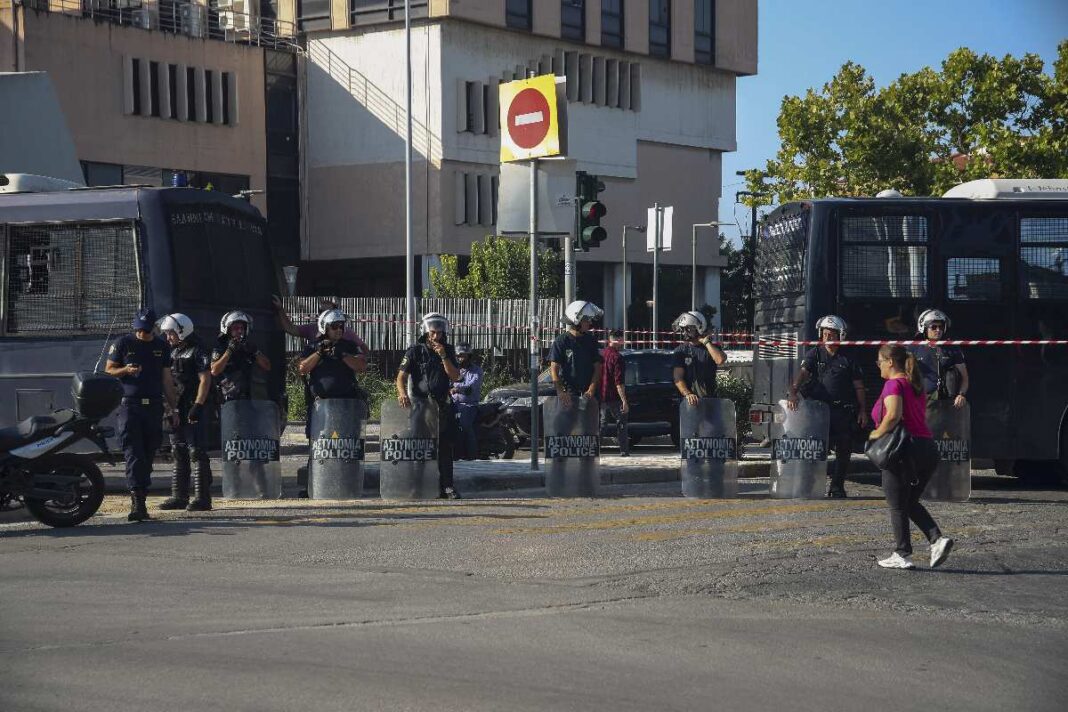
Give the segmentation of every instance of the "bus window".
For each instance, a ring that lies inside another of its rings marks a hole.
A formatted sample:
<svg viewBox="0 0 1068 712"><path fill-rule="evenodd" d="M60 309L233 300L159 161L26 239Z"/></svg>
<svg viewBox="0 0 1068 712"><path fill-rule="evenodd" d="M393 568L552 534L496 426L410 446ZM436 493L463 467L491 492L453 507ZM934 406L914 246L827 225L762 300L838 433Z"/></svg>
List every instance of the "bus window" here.
<svg viewBox="0 0 1068 712"><path fill-rule="evenodd" d="M755 277L755 293L759 298L801 293L804 288L804 267L807 243L808 212L803 212L787 216L763 225L759 230L760 243L757 249Z"/></svg>
<svg viewBox="0 0 1068 712"><path fill-rule="evenodd" d="M132 222L80 222L31 225L13 225L9 227L5 258L7 281L3 316L4 334L12 336L59 336L106 333L120 321L129 320L130 304L140 304L141 290L137 266L135 227Z"/></svg>
<svg viewBox="0 0 1068 712"><path fill-rule="evenodd" d="M1068 218L1063 217L1047 218L1020 218L1020 281L1024 299L1068 299Z"/></svg>
<svg viewBox="0 0 1068 712"><path fill-rule="evenodd" d="M928 240L927 219L921 216L881 215L876 216L844 216L841 221L841 252L840 269L842 296L849 297L922 299L928 295L927 245L914 245Z"/></svg>
<svg viewBox="0 0 1068 712"><path fill-rule="evenodd" d="M993 258L969 258L949 258L946 262L946 293L949 300L956 301L1002 301L1002 289L1000 279L1000 260Z"/></svg>

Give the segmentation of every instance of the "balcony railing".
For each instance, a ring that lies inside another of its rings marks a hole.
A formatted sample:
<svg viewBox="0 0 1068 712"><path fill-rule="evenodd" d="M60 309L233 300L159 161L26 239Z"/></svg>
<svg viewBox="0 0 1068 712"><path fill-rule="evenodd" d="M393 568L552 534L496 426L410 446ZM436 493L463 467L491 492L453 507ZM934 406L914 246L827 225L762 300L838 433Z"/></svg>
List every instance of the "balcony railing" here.
<svg viewBox="0 0 1068 712"><path fill-rule="evenodd" d="M27 9L87 18L102 22L182 35L195 38L208 39L288 50L299 50L296 26L292 23L250 14L244 11L248 6L247 0L220 0L210 7L185 0L21 0L21 4Z"/></svg>

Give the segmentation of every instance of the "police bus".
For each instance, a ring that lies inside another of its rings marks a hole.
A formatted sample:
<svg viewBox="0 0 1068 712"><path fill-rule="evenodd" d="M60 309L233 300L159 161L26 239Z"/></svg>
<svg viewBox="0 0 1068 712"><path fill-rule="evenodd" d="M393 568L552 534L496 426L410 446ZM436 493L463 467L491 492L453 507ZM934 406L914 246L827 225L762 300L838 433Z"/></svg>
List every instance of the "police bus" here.
<svg viewBox="0 0 1068 712"><path fill-rule="evenodd" d="M217 335L220 317L235 307L249 313L255 323L250 337L271 360L273 372L266 377L267 392L275 399L283 392L284 360L282 335L273 318L271 295L279 291L280 277L268 247L265 222L258 210L247 202L222 193L189 188L112 187L0 193L0 427L71 405L70 380L74 372L94 369L100 362L107 341L130 331L130 322L140 307L152 307L160 316L177 311L190 315L209 350Z"/></svg>
<svg viewBox="0 0 1068 712"><path fill-rule="evenodd" d="M915 338L917 317L925 309L937 307L952 319L947 339L1068 339L1068 180L983 180L959 185L940 198L904 198L897 194L873 198L828 198L784 204L769 214L759 232L755 250L754 333L759 340L754 357L754 403L750 416L756 435L767 440L775 406L786 394L808 346L797 346L796 340L817 340L815 321L824 314L838 314L848 322L848 340L903 340ZM963 347L969 373L973 459L993 460L997 470L1034 480L1053 481L1068 470L1068 345L1002 346ZM881 390L874 347L847 347L863 368L869 408Z"/></svg>

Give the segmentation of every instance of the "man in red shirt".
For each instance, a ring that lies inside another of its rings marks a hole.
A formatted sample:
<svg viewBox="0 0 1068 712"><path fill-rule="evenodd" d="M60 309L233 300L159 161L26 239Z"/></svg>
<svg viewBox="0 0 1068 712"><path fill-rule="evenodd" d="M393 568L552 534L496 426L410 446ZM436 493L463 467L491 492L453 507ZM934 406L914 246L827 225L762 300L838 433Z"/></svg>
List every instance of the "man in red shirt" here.
<svg viewBox="0 0 1068 712"><path fill-rule="evenodd" d="M603 363L599 393L602 408L601 415L603 424L610 412L617 425L617 439L621 457L629 456L628 416L629 408L624 383L625 364L620 352L623 346L623 336L621 330L614 330L609 333L608 344L602 353Z"/></svg>

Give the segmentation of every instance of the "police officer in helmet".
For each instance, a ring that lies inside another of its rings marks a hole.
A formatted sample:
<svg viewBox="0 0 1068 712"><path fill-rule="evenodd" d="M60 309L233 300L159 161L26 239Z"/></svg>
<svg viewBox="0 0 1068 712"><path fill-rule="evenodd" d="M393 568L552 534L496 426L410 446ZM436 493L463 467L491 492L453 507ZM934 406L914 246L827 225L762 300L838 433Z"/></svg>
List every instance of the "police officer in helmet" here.
<svg viewBox="0 0 1068 712"><path fill-rule="evenodd" d="M565 407L570 407L573 396L584 396L589 399L595 399L600 382L603 361L597 340L591 332L594 323L602 318L604 311L591 302L577 299L565 308L564 320L568 328L553 341L549 354L551 376L561 404Z"/></svg>
<svg viewBox="0 0 1068 712"><path fill-rule="evenodd" d="M695 310L682 313L672 324L673 330L685 339L672 354L673 378L676 388L691 406L696 406L700 397L715 397L717 386L717 369L727 361L727 355L713 340L708 331L707 319L701 312Z"/></svg>
<svg viewBox="0 0 1068 712"><path fill-rule="evenodd" d="M420 323L422 333L415 344L408 348L402 359L395 384L399 404L406 409L412 406L408 392L410 382L414 397L434 399L439 408L439 433L438 456L440 499L460 499L460 494L455 487L453 477L454 450L457 437L457 424L455 412L449 396L452 382L461 379L454 346L447 342L448 319L435 311L423 316Z"/></svg>
<svg viewBox="0 0 1068 712"><path fill-rule="evenodd" d="M117 417L120 442L124 452L127 482L131 496L131 509L127 521L143 521L149 519L146 503L147 491L150 485L153 460L162 439L162 420L164 416L172 418L176 400L175 388L170 368L172 364L170 348L154 332L156 313L150 309L141 309L132 322L132 333L120 337L110 345L105 371L121 381L124 393Z"/></svg>
<svg viewBox="0 0 1068 712"><path fill-rule="evenodd" d="M333 309L322 312L318 319L318 336L315 342L306 347L298 369L301 375L308 376L311 393L315 399L334 398L364 398L363 392L358 386L356 374L364 372L367 366L366 357L356 343L342 337L349 318L339 310Z"/></svg>
<svg viewBox="0 0 1068 712"><path fill-rule="evenodd" d="M211 487L212 479L208 454L208 430L209 416L206 407L211 387L210 354L194 331L194 323L183 313L173 313L160 320L158 329L172 350L172 372L177 394L176 424L171 435L173 466L171 496L159 506L163 510L207 511L212 509ZM190 501L191 460L195 465L195 477L193 481L194 499Z"/></svg>
<svg viewBox="0 0 1068 712"><path fill-rule="evenodd" d="M919 316L917 323L917 332L930 343L910 347L909 350L916 358L927 396L928 403L943 400L952 400L954 407L962 408L966 401L965 395L970 387L969 376L962 351L959 347L948 345L935 345L937 341L944 340L950 325L950 318L943 312L936 309L928 309Z"/></svg>
<svg viewBox="0 0 1068 712"><path fill-rule="evenodd" d="M791 410L797 410L799 395L825 402L830 406L830 448L835 451L835 463L828 475L827 498L846 498L845 482L851 460L853 436L857 428L866 426L868 422L866 399L859 364L841 351L838 342L844 339L847 329L846 322L838 316L827 315L817 321L816 328L821 344L809 350L803 359L801 368L790 387L787 403Z"/></svg>

